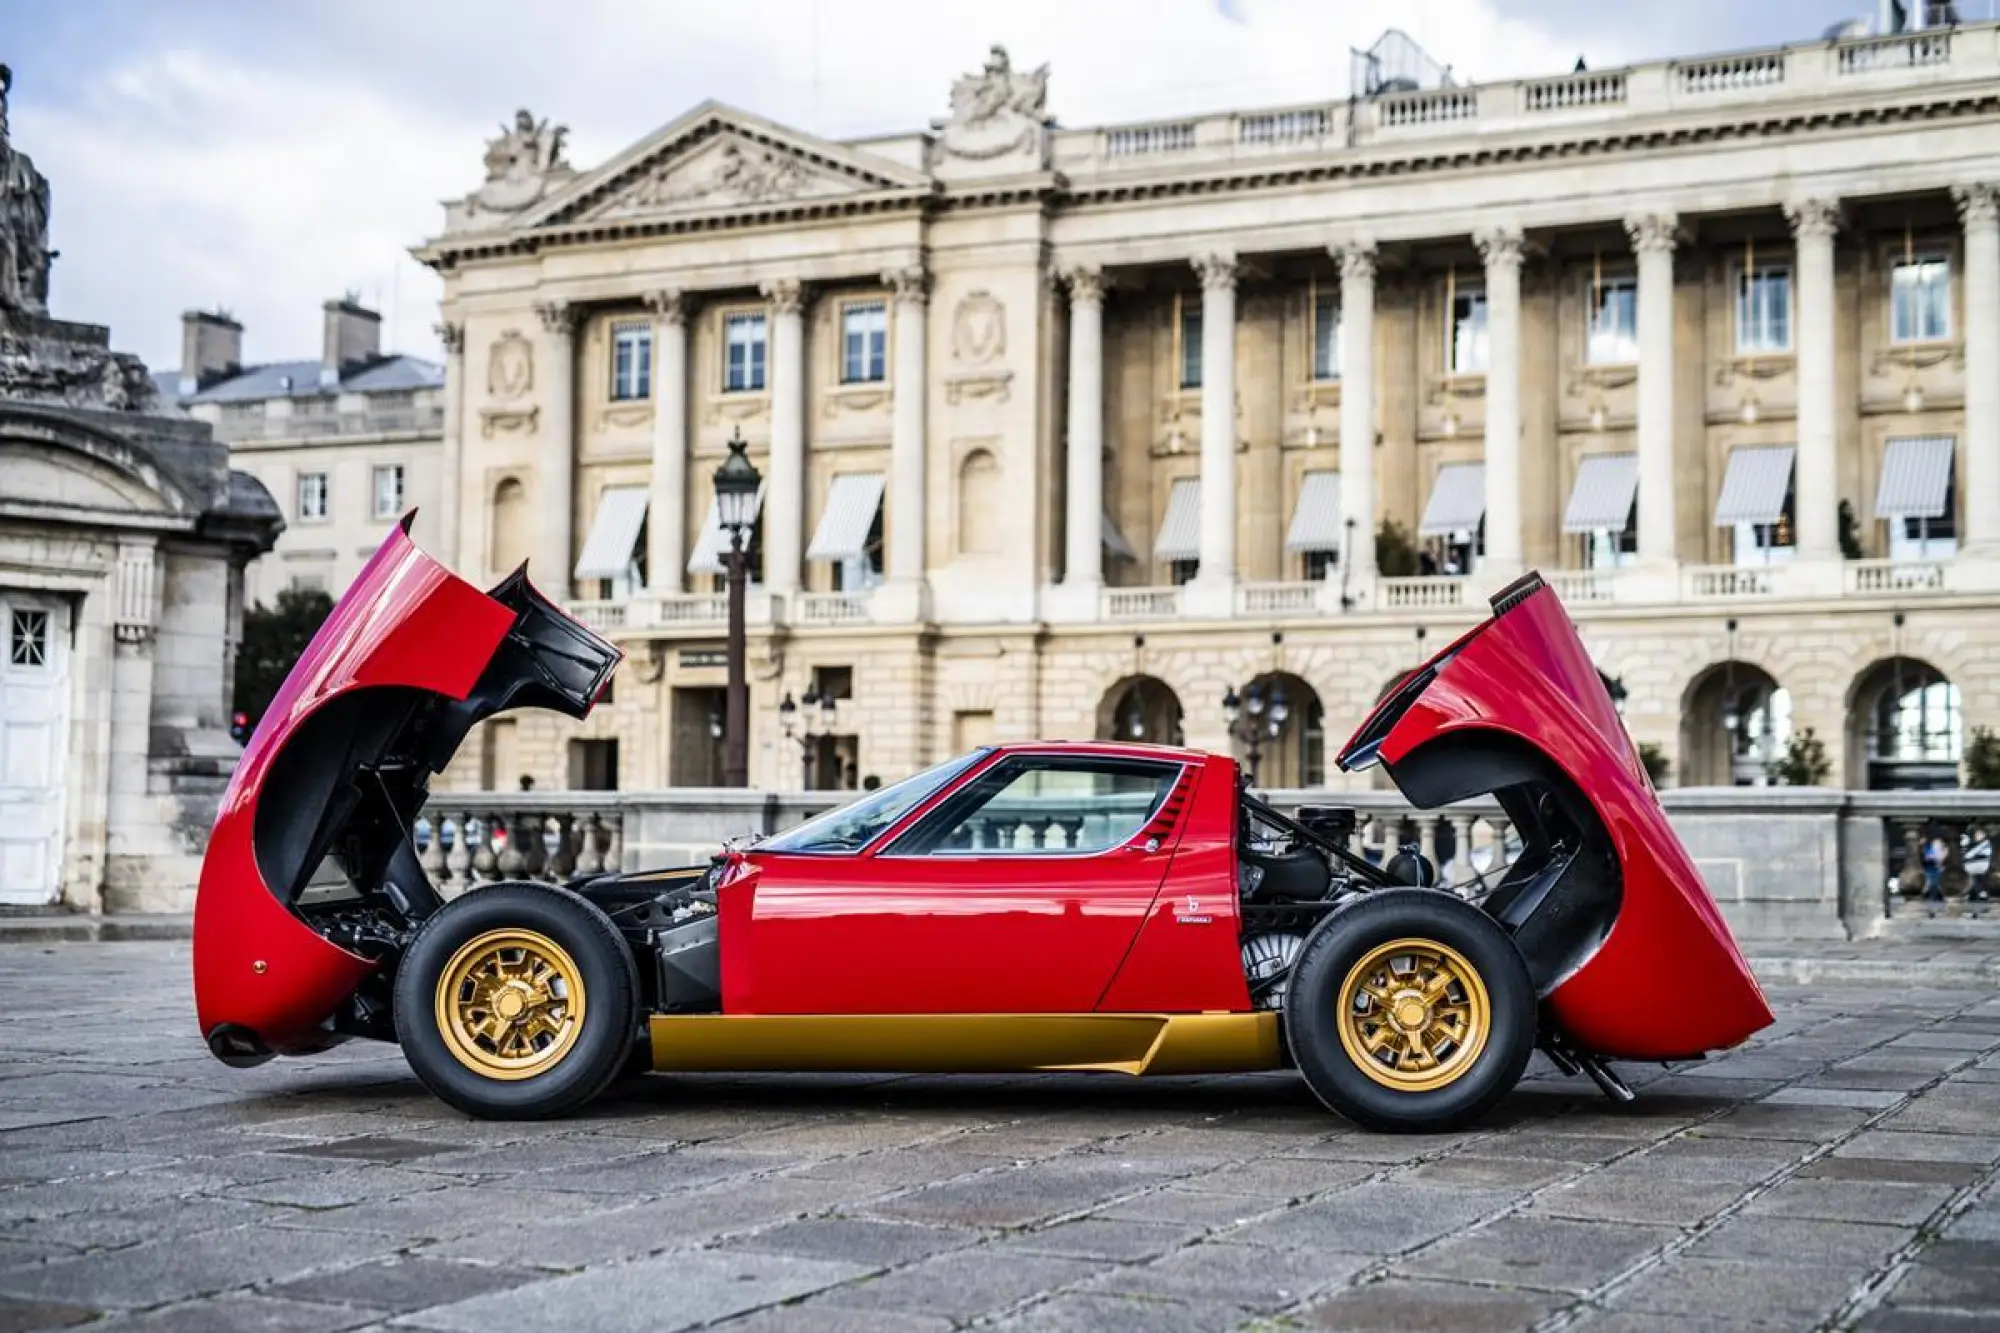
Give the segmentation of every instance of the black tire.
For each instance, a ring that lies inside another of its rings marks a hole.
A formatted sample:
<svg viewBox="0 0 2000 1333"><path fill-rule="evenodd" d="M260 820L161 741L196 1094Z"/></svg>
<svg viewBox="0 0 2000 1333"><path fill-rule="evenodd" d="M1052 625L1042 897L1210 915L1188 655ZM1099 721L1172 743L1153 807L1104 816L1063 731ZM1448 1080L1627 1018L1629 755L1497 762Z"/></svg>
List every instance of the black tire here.
<svg viewBox="0 0 2000 1333"><path fill-rule="evenodd" d="M401 961L395 985L394 1012L399 1044L417 1077L440 1099L468 1115L483 1119L524 1120L560 1116L590 1102L618 1076L634 1046L639 1016L639 987L635 960L616 928L598 907L570 891L533 883L506 883L476 889L446 904L425 922ZM529 955L506 944L509 939L524 940L550 967L546 984L492 982L505 968L519 974ZM449 1000L439 994L450 973L464 974ZM501 1044L474 1026L505 1024ZM488 1018L454 1024L441 1009ZM499 1018L503 1005L525 1018ZM497 968L480 969L479 961L496 958Z"/></svg>
<svg viewBox="0 0 2000 1333"><path fill-rule="evenodd" d="M1328 1107L1370 1130L1437 1134L1477 1120L1516 1085L1534 1049L1538 1004L1529 971L1507 932L1479 909L1440 890L1380 890L1329 917L1308 939L1295 963L1284 1004L1288 1044L1309 1087ZM1377 992L1405 998L1407 1020L1361 992L1372 978ZM1442 978L1442 992L1427 1008L1417 993L1422 981ZM1387 1053L1373 1053L1370 1038L1388 1042ZM1417 946L1411 951L1391 952L1406 941ZM1412 1055L1412 1045L1421 1045L1427 1054Z"/></svg>

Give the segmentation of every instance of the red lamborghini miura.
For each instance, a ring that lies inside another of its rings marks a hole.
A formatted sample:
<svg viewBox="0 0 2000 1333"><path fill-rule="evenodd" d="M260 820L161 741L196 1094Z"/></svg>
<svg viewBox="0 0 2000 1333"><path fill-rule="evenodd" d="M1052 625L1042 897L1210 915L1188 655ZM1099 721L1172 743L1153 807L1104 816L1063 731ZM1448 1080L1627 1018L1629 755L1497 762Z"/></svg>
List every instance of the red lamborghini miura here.
<svg viewBox="0 0 2000 1333"><path fill-rule="evenodd" d="M1380 762L1420 809L1493 793L1522 841L1519 857L1478 891L1441 889L1421 856L1401 855L1383 869L1348 847L1354 813L1332 806L1281 813L1253 795L1233 759L1180 749L1098 742L1008 743L960 756L704 866L480 887L446 902L427 880L411 836L428 788L475 723L509 708L546 707L580 719L599 697L621 654L514 575L484 594L416 549L405 521L383 544L302 656L246 747L215 826L196 903L194 969L200 1029L215 1055L233 1065L318 1051L352 1036L397 1041L424 1084L473 1116L536 1118L579 1108L635 1064L661 1070L1072 1071L1178 1074L1295 1068L1326 1105L1378 1130L1434 1131L1472 1121L1513 1088L1535 1047L1621 1101L1632 1097L1607 1060L1682 1061L1737 1044L1772 1021L1765 1000L1660 805L1597 673L1553 592L1531 575L1493 599L1493 615L1411 674L1380 704L1338 756L1349 771Z"/></svg>

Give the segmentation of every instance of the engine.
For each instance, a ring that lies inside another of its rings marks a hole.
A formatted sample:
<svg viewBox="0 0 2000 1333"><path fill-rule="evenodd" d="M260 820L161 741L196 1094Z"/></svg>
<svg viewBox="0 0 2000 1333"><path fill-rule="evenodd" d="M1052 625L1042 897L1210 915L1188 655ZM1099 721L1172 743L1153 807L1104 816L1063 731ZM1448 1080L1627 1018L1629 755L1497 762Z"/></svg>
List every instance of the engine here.
<svg viewBox="0 0 2000 1333"><path fill-rule="evenodd" d="M658 876L608 877L583 885L580 890L603 909L626 938L639 962L650 1007L660 1013L713 1013L721 1008L719 918L712 872L690 871L664 881Z"/></svg>

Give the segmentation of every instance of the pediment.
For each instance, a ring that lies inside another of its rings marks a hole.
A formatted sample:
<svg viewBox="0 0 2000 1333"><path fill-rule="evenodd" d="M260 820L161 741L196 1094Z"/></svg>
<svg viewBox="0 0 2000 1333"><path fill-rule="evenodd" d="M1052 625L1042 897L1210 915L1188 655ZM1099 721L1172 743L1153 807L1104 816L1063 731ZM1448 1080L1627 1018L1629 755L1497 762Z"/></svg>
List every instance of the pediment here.
<svg viewBox="0 0 2000 1333"><path fill-rule="evenodd" d="M14 504L68 510L94 510L123 515L168 515L171 511L162 496L128 475L91 456L12 440L0 440L0 467L8 476L7 499Z"/></svg>
<svg viewBox="0 0 2000 1333"><path fill-rule="evenodd" d="M726 108L710 106L684 117L570 186L521 223L530 227L617 220L660 215L719 211L929 188L927 176Z"/></svg>

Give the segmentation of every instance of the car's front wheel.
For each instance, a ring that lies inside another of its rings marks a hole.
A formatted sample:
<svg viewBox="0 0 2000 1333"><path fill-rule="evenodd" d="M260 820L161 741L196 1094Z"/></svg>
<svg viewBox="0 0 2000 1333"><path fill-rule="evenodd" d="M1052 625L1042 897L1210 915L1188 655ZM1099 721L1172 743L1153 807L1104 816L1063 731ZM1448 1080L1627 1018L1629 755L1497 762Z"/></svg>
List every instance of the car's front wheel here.
<svg viewBox="0 0 2000 1333"><path fill-rule="evenodd" d="M1437 890L1399 889L1375 892L1329 919L1308 939L1294 967L1285 1003L1286 1030L1294 1058L1312 1091L1332 1109L1373 1130L1441 1133L1476 1120L1516 1085L1533 1051L1536 1028L1537 997L1526 965L1506 931L1478 908Z"/></svg>
<svg viewBox="0 0 2000 1333"><path fill-rule="evenodd" d="M615 926L593 903L565 890L528 882L483 887L449 902L427 920L401 961L394 991L398 1040L416 1076L439 1098L469 1115L493 1119L536 1119L564 1114L592 1100L619 1074L633 1045L638 1018L638 980L634 959Z"/></svg>

